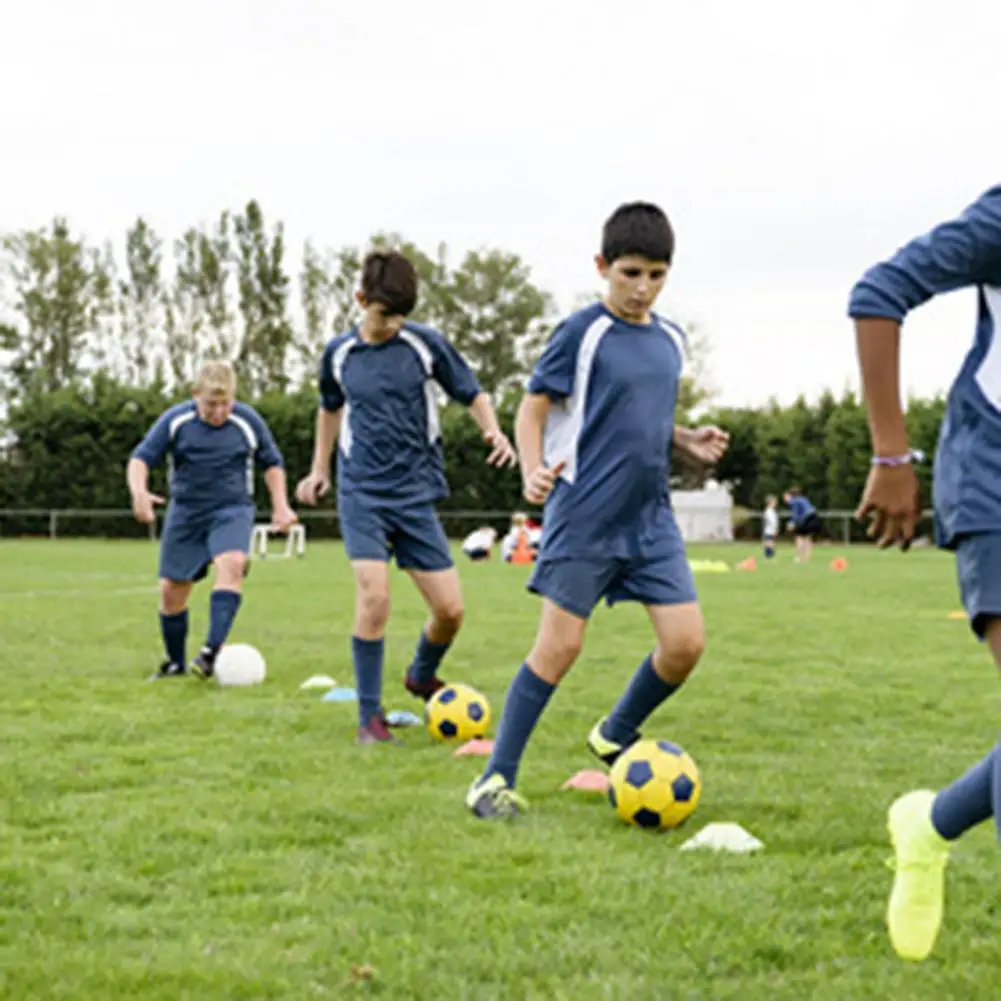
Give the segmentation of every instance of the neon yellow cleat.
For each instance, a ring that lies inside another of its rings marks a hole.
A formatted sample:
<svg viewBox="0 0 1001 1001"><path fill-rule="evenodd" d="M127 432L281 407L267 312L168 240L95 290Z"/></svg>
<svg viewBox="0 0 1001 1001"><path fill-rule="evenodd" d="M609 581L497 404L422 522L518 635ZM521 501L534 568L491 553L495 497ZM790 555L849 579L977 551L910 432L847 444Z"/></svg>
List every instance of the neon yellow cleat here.
<svg viewBox="0 0 1001 1001"><path fill-rule="evenodd" d="M623 745L608 739L603 735L602 727L608 717L604 717L595 724L588 737L587 745L592 754L608 766L611 767L622 753L631 745ZM639 739L639 734L635 735L634 742Z"/></svg>
<svg viewBox="0 0 1001 1001"><path fill-rule="evenodd" d="M887 911L887 924L892 947L901 958L914 961L925 960L933 949L942 920L944 896L944 876L951 845L937 833L931 822L931 810L936 794L926 789L904 794L892 804L888 813L888 829L895 853L894 867L896 873Z"/></svg>
<svg viewBox="0 0 1001 1001"><path fill-rule="evenodd" d="M488 820L504 820L514 818L526 812L528 808L527 802L510 787L504 777L497 772L486 777L477 778L470 787L466 799L466 806L478 818Z"/></svg>

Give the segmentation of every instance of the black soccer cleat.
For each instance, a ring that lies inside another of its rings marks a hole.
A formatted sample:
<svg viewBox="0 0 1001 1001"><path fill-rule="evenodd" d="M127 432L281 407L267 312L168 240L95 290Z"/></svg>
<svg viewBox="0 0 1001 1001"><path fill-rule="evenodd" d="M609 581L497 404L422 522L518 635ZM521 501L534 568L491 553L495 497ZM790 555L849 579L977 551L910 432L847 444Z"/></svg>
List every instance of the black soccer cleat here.
<svg viewBox="0 0 1001 1001"><path fill-rule="evenodd" d="M214 664L218 651L214 651L209 647L205 646L191 663L191 672L200 679L206 681L214 677Z"/></svg>
<svg viewBox="0 0 1001 1001"><path fill-rule="evenodd" d="M182 664L177 664L169 660L162 663L157 671L149 677L148 681L156 681L168 678L185 676L187 672L185 668Z"/></svg>

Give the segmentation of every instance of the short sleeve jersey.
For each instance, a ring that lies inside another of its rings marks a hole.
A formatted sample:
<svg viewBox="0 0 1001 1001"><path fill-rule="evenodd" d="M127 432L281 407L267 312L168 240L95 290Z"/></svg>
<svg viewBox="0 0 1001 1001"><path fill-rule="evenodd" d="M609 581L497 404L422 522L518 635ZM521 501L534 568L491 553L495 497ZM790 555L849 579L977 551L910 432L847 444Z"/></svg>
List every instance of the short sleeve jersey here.
<svg viewBox="0 0 1001 1001"><path fill-rule="evenodd" d="M669 477L678 388L686 351L686 336L679 326L655 314L647 324L633 324L615 316L601 302L569 316L554 330L530 378L527 391L548 396L553 404L544 432L544 460L549 467L566 464L546 505L540 559L585 558L639 558L676 550L681 540L670 506Z"/></svg>

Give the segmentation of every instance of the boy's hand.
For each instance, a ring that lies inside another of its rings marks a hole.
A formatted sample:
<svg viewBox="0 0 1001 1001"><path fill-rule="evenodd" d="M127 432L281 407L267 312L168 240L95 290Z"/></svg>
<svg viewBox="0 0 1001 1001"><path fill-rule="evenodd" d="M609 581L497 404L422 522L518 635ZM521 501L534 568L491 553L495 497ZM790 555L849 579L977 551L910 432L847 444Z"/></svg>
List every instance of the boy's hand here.
<svg viewBox="0 0 1001 1001"><path fill-rule="evenodd" d="M132 509L135 519L142 524L152 524L155 520L155 505L164 505L164 498L146 491L132 495Z"/></svg>
<svg viewBox="0 0 1001 1001"><path fill-rule="evenodd" d="M526 480L522 496L531 503L537 505L543 505L555 485L557 479L566 466L566 460L557 463L554 467L550 468L543 466L538 467Z"/></svg>
<svg viewBox="0 0 1001 1001"><path fill-rule="evenodd" d="M914 537L916 525L921 516L920 486L912 463L893 467L875 466L870 470L861 501L854 515L860 522L868 517L872 520L867 533L869 538L876 539L879 548L884 549L899 543L902 550L907 551Z"/></svg>
<svg viewBox="0 0 1001 1001"><path fill-rule="evenodd" d="M316 505L320 499L329 492L331 485L329 475L322 473L312 472L298 482L296 489L296 497L299 502L312 506Z"/></svg>
<svg viewBox="0 0 1001 1001"><path fill-rule="evenodd" d="M271 521L271 530L286 535L291 527L298 522L298 518L295 512L287 503L273 510Z"/></svg>
<svg viewBox="0 0 1001 1001"><path fill-rule="evenodd" d="M493 448L487 458L487 464L500 468L514 466L517 462L517 455L511 443L505 434L498 428L483 434L484 441Z"/></svg>
<svg viewBox="0 0 1001 1001"><path fill-rule="evenodd" d="M729 434L718 427L709 425L691 430L684 449L695 459L707 465L712 465L720 461L727 451L730 439Z"/></svg>

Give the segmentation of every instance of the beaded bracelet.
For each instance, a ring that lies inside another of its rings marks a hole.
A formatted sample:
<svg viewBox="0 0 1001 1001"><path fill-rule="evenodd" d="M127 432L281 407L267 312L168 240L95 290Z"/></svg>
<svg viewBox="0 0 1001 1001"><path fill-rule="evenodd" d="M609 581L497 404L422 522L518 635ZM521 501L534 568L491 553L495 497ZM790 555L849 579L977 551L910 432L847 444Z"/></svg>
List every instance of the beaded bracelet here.
<svg viewBox="0 0 1001 1001"><path fill-rule="evenodd" d="M919 450L913 449L904 455L891 457L879 456L873 456L871 460L871 465L891 468L899 467L901 466L924 461L924 453Z"/></svg>

